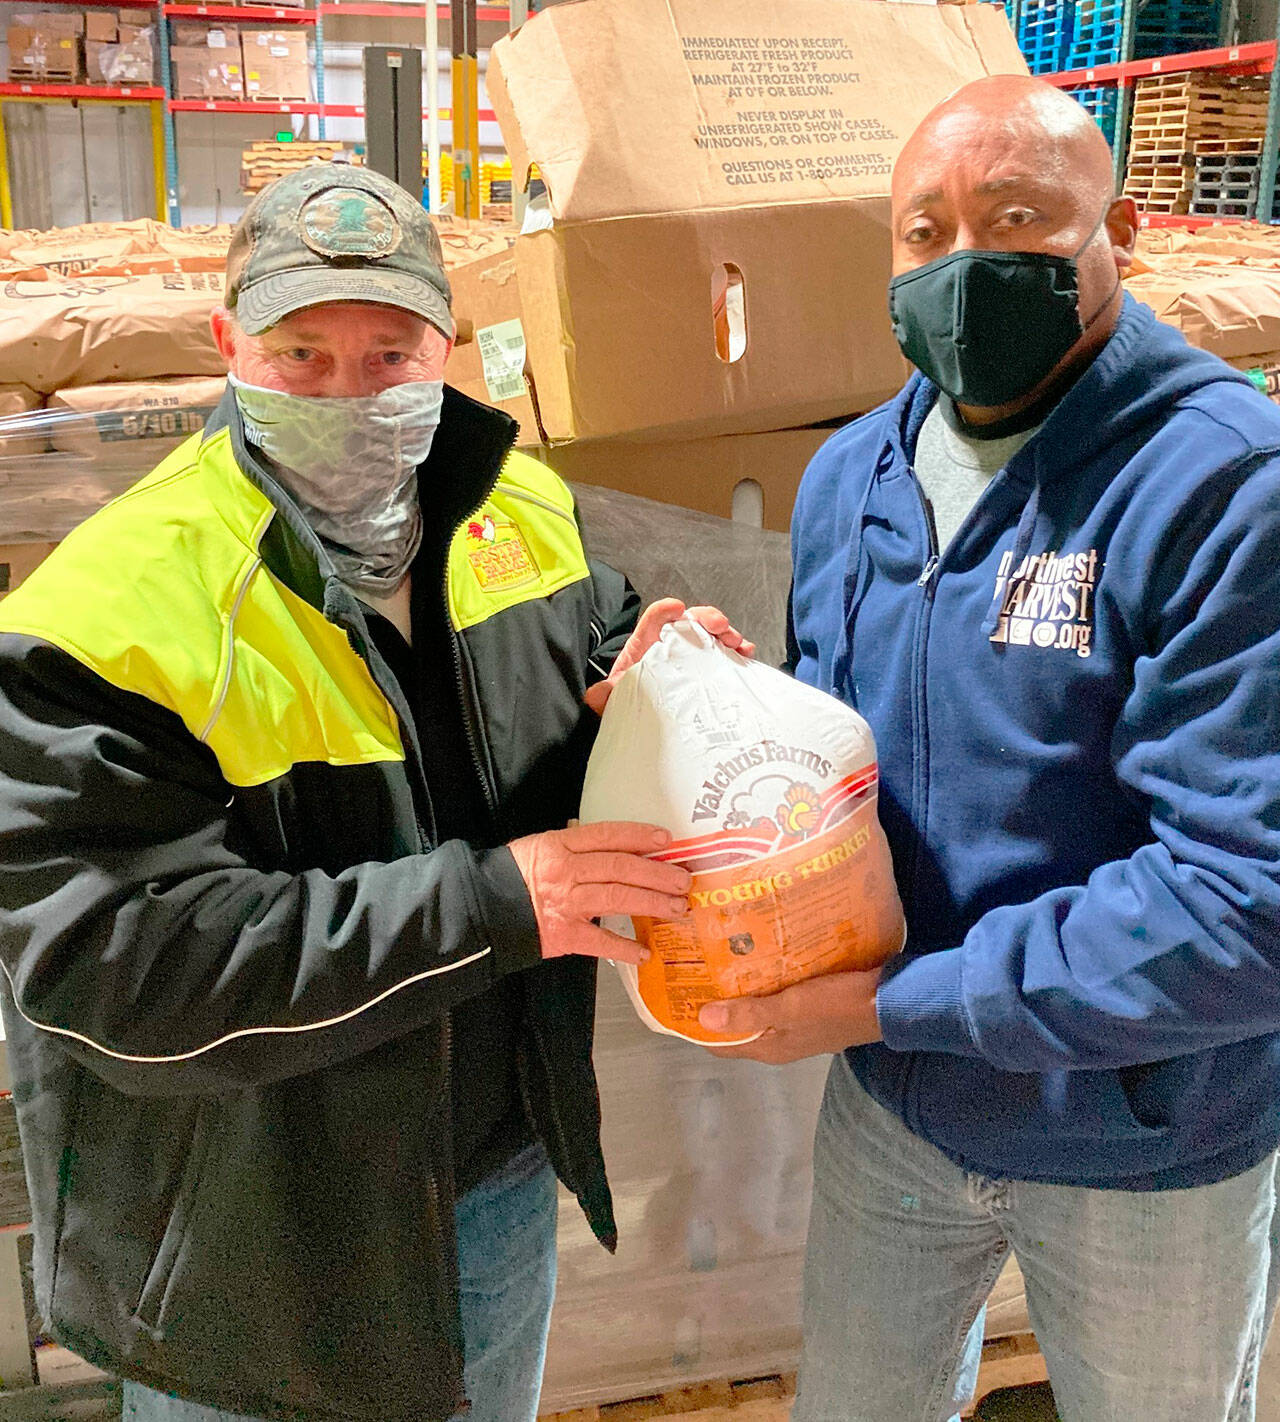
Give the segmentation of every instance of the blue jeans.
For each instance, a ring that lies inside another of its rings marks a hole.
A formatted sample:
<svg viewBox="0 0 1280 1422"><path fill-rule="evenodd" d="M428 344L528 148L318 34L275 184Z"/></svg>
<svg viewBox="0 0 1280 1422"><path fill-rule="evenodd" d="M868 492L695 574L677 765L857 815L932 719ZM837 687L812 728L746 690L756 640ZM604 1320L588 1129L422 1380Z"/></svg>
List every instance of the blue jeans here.
<svg viewBox="0 0 1280 1422"><path fill-rule="evenodd" d="M862 1091L843 1056L834 1059L816 1133L814 1190L804 1281L804 1339L795 1422L947 1422L972 1396L977 1373L987 1296L1011 1248L1024 1274L1028 1310L1065 1422L1254 1422L1257 1366L1269 1319L1276 1157L1242 1174L1211 1186L1162 1192L1111 1191L990 1179L964 1170L915 1135Z"/></svg>
<svg viewBox="0 0 1280 1422"><path fill-rule="evenodd" d="M541 1145L525 1148L504 1170L468 1192L457 1204L457 1222L466 1394L473 1404L466 1422L535 1422L556 1276L556 1180ZM123 1391L123 1418L133 1422L251 1422L255 1419L192 1403L126 1380Z"/></svg>

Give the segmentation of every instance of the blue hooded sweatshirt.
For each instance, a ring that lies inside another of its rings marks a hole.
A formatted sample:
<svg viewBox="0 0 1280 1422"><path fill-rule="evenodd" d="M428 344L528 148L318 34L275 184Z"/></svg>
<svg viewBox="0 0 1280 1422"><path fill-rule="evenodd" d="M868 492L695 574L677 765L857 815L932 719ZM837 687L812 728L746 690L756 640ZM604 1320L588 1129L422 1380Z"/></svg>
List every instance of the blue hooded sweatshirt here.
<svg viewBox="0 0 1280 1422"><path fill-rule="evenodd" d="M876 1003L884 1042L849 1051L855 1074L872 1096L961 1166L993 1177L1130 1189L1180 1188L1222 1179L1257 1164L1280 1140L1280 411L1218 359L1196 350L1128 297L1114 335L1031 441L998 473L941 554L911 461L918 433L939 391L917 375L896 399L837 433L806 472L794 518L790 660L797 677L854 705L874 729L881 763L880 806L908 919L907 947L883 978Z"/></svg>

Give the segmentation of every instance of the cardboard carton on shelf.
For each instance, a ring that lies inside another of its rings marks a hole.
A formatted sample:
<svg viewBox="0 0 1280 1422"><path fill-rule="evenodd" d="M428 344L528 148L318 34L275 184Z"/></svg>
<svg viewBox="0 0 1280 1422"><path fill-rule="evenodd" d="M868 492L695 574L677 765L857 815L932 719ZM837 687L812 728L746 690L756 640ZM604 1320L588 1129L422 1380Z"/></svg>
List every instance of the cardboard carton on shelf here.
<svg viewBox="0 0 1280 1422"><path fill-rule="evenodd" d="M308 48L305 32L298 28L273 30L245 27L241 31L241 48L246 67L252 67L259 61L267 59L288 60L305 68L308 58Z"/></svg>
<svg viewBox="0 0 1280 1422"><path fill-rule="evenodd" d="M233 101L245 99L244 80L239 48L219 50L202 47L175 47L170 52L174 72L177 97L185 99L228 100Z"/></svg>
<svg viewBox="0 0 1280 1422"><path fill-rule="evenodd" d="M9 61L8 77L12 81L73 84L81 82L83 76L84 16L80 14L42 13L16 15L7 30Z"/></svg>
<svg viewBox="0 0 1280 1422"><path fill-rule="evenodd" d="M118 42L112 43L86 42L86 81L91 84L101 84L117 87L129 85L151 84L155 82L155 61L151 29L121 28Z"/></svg>
<svg viewBox="0 0 1280 1422"><path fill-rule="evenodd" d="M251 100L308 100L310 92L309 70L306 59L245 56L245 96Z"/></svg>
<svg viewBox="0 0 1280 1422"><path fill-rule="evenodd" d="M548 191L544 229L522 233L515 246L529 367L542 433L554 442L619 437L669 440L805 426L872 407L899 388L907 372L886 317L890 259L888 186L893 162L918 121L957 86L990 73L1027 71L1003 12L997 5L885 5L866 0L795 0L783 7L745 9L735 0L584 0L547 9L493 47L486 84L521 188L535 163Z"/></svg>
<svg viewBox="0 0 1280 1422"><path fill-rule="evenodd" d="M184 49L205 48L223 51L239 51L241 46L240 28L232 24L212 24L187 21L170 21L173 45Z"/></svg>
<svg viewBox="0 0 1280 1422"><path fill-rule="evenodd" d="M110 44L118 42L119 26L119 18L115 11L101 9L87 10L84 17L85 27L84 31L86 43L102 43Z"/></svg>

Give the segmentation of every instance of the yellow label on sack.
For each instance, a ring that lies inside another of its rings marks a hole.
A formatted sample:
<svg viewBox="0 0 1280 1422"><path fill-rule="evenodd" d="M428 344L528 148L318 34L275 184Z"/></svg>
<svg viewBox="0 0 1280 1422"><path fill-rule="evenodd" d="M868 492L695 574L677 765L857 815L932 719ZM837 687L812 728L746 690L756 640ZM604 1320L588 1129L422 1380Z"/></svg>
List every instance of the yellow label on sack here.
<svg viewBox="0 0 1280 1422"><path fill-rule="evenodd" d="M468 560L480 586L486 592L500 592L536 581L539 571L529 546L515 522L497 522L487 514L482 520L473 521L468 527L467 540Z"/></svg>

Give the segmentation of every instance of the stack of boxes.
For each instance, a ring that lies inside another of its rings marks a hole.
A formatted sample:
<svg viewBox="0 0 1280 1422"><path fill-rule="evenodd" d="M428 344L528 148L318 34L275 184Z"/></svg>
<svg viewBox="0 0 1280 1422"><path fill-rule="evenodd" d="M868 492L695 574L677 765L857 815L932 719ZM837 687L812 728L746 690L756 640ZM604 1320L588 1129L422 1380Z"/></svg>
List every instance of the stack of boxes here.
<svg viewBox="0 0 1280 1422"><path fill-rule="evenodd" d="M78 84L84 82L85 15L80 11L23 13L15 14L7 32L10 81L49 84Z"/></svg>
<svg viewBox="0 0 1280 1422"><path fill-rule="evenodd" d="M126 9L119 12L108 10L90 10L85 13L85 60L86 82L120 87L139 84L150 85L155 79L154 31L148 10Z"/></svg>
<svg viewBox="0 0 1280 1422"><path fill-rule="evenodd" d="M177 98L242 101L246 98L239 29L233 25L210 24L172 21L170 59L174 77L174 89Z"/></svg>
<svg viewBox="0 0 1280 1422"><path fill-rule="evenodd" d="M887 320L890 172L905 139L936 101L970 79L1023 68L1002 8L992 5L874 5L851 8L841 0L808 0L804 7L746 8L736 20L721 8L691 4L678 32L665 0L635 0L624 6L555 6L491 49L487 88L520 182L536 165L548 193L539 230L522 231L511 248L453 272L456 312L476 334L453 354L450 383L509 412L521 424L520 441L566 477L726 516L752 502L764 527L785 530L804 466L836 425L894 395L909 374ZM901 84L901 54L920 56L911 86Z"/></svg>
<svg viewBox="0 0 1280 1422"><path fill-rule="evenodd" d="M87 11L17 13L7 30L10 81L49 84L96 84L117 87L155 83L153 11L145 9L94 9Z"/></svg>
<svg viewBox="0 0 1280 1422"><path fill-rule="evenodd" d="M272 29L176 22L172 26L173 42L171 53L177 98L189 99L252 101L308 100L310 91L308 55L305 31L299 27Z"/></svg>
<svg viewBox="0 0 1280 1422"><path fill-rule="evenodd" d="M245 95L247 99L306 100L309 96L309 77L306 35L301 26L275 30L245 28L240 32L245 79Z"/></svg>

